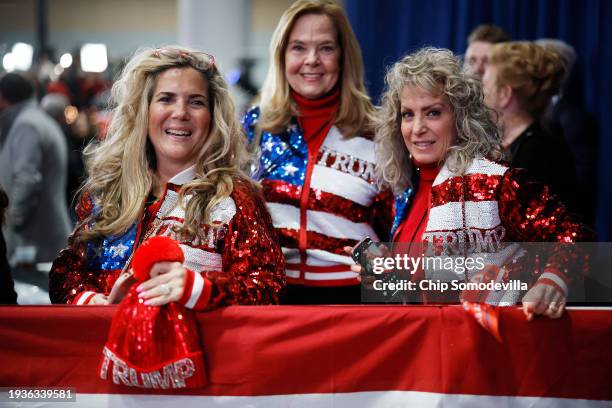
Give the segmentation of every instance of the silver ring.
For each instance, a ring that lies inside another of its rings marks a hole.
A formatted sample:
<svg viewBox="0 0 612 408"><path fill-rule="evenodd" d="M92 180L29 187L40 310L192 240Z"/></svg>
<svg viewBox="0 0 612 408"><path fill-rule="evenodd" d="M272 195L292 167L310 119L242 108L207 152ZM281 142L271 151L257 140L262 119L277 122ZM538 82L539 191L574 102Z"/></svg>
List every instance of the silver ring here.
<svg viewBox="0 0 612 408"><path fill-rule="evenodd" d="M168 295L171 291L170 287L166 284L161 284L159 287L161 291L161 295Z"/></svg>

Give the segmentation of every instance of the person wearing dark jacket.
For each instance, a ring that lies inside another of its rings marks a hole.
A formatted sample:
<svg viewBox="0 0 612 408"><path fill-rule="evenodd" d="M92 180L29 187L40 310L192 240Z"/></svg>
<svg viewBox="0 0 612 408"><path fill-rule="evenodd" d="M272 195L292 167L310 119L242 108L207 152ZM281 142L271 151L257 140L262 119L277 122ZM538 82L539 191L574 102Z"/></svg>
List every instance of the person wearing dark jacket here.
<svg viewBox="0 0 612 408"><path fill-rule="evenodd" d="M547 132L540 122L552 96L558 92L565 70L563 61L557 53L550 49L528 42L509 42L493 46L491 59L483 78L486 105L496 111L499 125L502 131L502 146L505 151L505 157L513 167L526 169L529 180L545 183L573 212L577 210L576 177L574 158L562 134Z"/></svg>
<svg viewBox="0 0 612 408"><path fill-rule="evenodd" d="M8 195L10 202L7 212L5 234L9 257L23 249L34 252L25 263L50 262L64 246L70 232L70 222L65 197L67 166L67 149L66 142L61 130L55 121L40 108L34 98L34 88L27 78L20 74L8 73L0 77L0 182Z"/></svg>

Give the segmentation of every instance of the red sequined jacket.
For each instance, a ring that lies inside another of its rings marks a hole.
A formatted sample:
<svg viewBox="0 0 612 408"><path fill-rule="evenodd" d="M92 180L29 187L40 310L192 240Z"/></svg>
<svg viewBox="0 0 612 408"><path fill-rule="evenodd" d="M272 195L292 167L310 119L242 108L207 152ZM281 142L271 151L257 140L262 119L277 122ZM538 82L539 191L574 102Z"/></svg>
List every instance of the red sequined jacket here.
<svg viewBox="0 0 612 408"><path fill-rule="evenodd" d="M468 256L475 259L480 256L484 265L494 266L496 282L503 283L515 280L531 285L537 280L558 287L567 294L569 285L586 270L585 256L572 244L579 241L594 241L594 235L587 227L576 221L544 184L527 182L525 170L516 169L485 159L475 159L463 175L454 174L445 163L433 183L429 208L429 214L423 238L426 250L431 254L455 259ZM423 271L427 279L436 281L469 280L478 269L467 270L463 267L450 269L431 262ZM496 293L492 292L486 302L498 304L515 304L521 295L522 290L503 290ZM548 241L547 245L525 244Z"/></svg>
<svg viewBox="0 0 612 408"><path fill-rule="evenodd" d="M85 304L97 293L108 295L121 272L130 261L132 253L145 236L165 235L178 241L185 255L184 266L189 269L183 298L186 306L198 310L215 306L242 304L274 304L279 302L279 294L284 286L284 259L269 215L262 199L246 181L234 180L234 189L230 196L221 200L211 211L210 224L204 226L199 239L186 241L179 238L172 227L180 226L184 221L184 206L178 205L178 195L181 185L193 179L194 174L191 168L178 174L169 181L162 197L148 208L141 221L120 236L104 237L96 241L80 242L75 239L78 227L70 238L68 247L60 252L53 264L50 274L50 298L53 303ZM76 208L79 221L87 220L96 209L90 197L86 195ZM89 228L86 222L83 228Z"/></svg>

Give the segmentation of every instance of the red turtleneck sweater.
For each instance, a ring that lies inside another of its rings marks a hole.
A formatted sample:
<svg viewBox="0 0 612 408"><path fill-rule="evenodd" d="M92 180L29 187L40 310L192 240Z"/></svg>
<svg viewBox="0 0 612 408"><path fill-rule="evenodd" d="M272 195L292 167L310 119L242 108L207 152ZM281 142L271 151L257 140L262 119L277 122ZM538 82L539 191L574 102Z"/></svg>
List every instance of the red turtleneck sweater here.
<svg viewBox="0 0 612 408"><path fill-rule="evenodd" d="M409 211L407 216L400 225L394 237L393 242L408 243L416 242L419 243L423 242L423 235L428 221L431 198L432 185L439 171L438 163L430 164L421 164L413 160L413 164L419 169L419 182L417 191L414 197Z"/></svg>
<svg viewBox="0 0 612 408"><path fill-rule="evenodd" d="M305 98L292 90L291 95L292 99L296 102L299 113L298 122L303 132L304 138L309 147L309 151L313 151L318 152L319 148L334 122L340 103L340 90L336 87L329 95L314 100Z"/></svg>
<svg viewBox="0 0 612 408"><path fill-rule="evenodd" d="M308 148L308 164L306 168L304 183L300 197L300 218L299 247L301 255L301 265L306 265L306 250L308 246L307 239L307 219L306 215L308 199L310 191L310 184L313 171L318 156L319 150L331 127L333 126L340 102L340 93L339 88L335 88L330 94L321 98L313 100L305 98L291 90L291 97L296 102L299 114L298 121Z"/></svg>

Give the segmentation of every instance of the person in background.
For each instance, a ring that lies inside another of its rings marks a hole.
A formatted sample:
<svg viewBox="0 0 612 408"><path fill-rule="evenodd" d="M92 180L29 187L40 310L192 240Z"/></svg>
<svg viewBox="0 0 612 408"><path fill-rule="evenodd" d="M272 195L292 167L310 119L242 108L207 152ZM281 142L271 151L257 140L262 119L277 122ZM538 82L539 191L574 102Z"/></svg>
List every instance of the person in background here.
<svg viewBox="0 0 612 408"><path fill-rule="evenodd" d="M243 123L252 144L260 154L259 166L253 177L261 181L265 197L286 258L286 275L288 284L285 302L297 304L335 303L340 304L361 303L360 276L350 270L352 259L344 253L343 246L355 244L364 237L385 240L390 223L391 195L379 190L374 179L374 145L372 140L374 108L365 90L361 54L357 40L342 8L332 1L300 0L292 4L283 14L273 35L270 50L270 65L261 93L260 106L247 111Z"/></svg>
<svg viewBox="0 0 612 408"><path fill-rule="evenodd" d="M565 72L564 63L556 52L529 42L509 42L496 45L492 48L490 61L483 79L486 104L497 112L498 122L502 130L502 145L512 166L526 169L531 180L544 183L573 211L577 211L577 201L585 198L576 196L576 180L574 158L562 134L550 134L541 124L542 117L551 99L558 91Z"/></svg>
<svg viewBox="0 0 612 408"><path fill-rule="evenodd" d="M34 99L34 89L31 83L20 74L9 73L0 78L0 182L5 188L10 200L7 217L7 243L9 250L9 257L16 251L27 248L28 256L27 263L52 261L59 251L65 244L70 231L70 224L65 196L67 167L67 148L65 138L59 126L39 107Z"/></svg>
<svg viewBox="0 0 612 408"><path fill-rule="evenodd" d="M499 43L509 41L509 35L498 26L489 24L481 24L474 29L467 38L468 46L464 58L464 67L469 73L481 79L483 77L485 70L490 58L490 52L493 45Z"/></svg>
<svg viewBox="0 0 612 408"><path fill-rule="evenodd" d="M66 139L68 156L68 167L66 193L66 201L69 208L73 207L75 197L78 190L85 179L85 169L82 152L89 141L94 138L93 126L90 125L88 117L85 112L79 112L73 122L69 124L67 120L67 114L66 110L69 106L69 99L62 94L51 93L44 96L41 101L41 106L60 126ZM76 215L72 209L69 215L73 224L76 220ZM76 107L71 108L76 114Z"/></svg>
<svg viewBox="0 0 612 408"><path fill-rule="evenodd" d="M14 284L9 263L8 263L5 239L1 229L0 230L0 304L17 304L17 295L14 289ZM5 210L8 206L8 197L0 185L0 227L4 222L4 214Z"/></svg>
<svg viewBox="0 0 612 408"><path fill-rule="evenodd" d="M435 251L434 256L486 258L494 282L517 280L530 284L526 294L513 290L489 293L486 302L501 305L515 304L522 296L524 313L530 320L535 313L557 318L563 313L569 288L583 276L571 275L564 247L555 247L541 263L544 267L534 272L518 242L573 242L592 239L590 231L583 225L573 220L563 205L557 201L545 185L527 182L523 170L511 168L497 161L501 157L500 134L484 102L481 81L463 72L458 58L448 49L425 48L403 58L388 70L376 133L378 181L396 192L396 211L392 237L394 243L421 244ZM422 269L415 277L437 281L471 281L480 270L476 269L466 270L443 269L435 266Z"/></svg>
<svg viewBox="0 0 612 408"><path fill-rule="evenodd" d="M581 197L578 203L577 211L584 216L584 221L593 228L595 221L598 172L598 129L596 121L583 107L576 94L581 91L576 72L577 56L573 47L566 42L556 39L540 39L534 42L539 45L549 47L555 50L565 62L565 74L559 91L552 99L544 114L544 119L553 126L551 132L556 131L562 133L574 156L576 167L577 197Z"/></svg>
<svg viewBox="0 0 612 408"><path fill-rule="evenodd" d="M106 305L121 299L113 294L129 290L132 253L150 236L167 236L179 242L185 257L185 262L161 262L154 264L155 273L137 288L145 305L158 306L177 301L191 309L200 310L223 305L278 303L279 295L284 286L282 254L264 202L242 170L247 158L244 139L226 83L210 55L182 47L169 47L158 49L143 49L132 58L113 87L113 96L116 104L107 137L101 143L89 145L85 152L88 175L77 208L78 222L67 248L62 251L53 264L49 277L51 303Z"/></svg>

